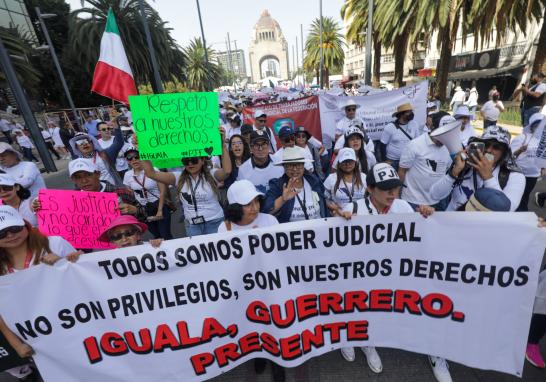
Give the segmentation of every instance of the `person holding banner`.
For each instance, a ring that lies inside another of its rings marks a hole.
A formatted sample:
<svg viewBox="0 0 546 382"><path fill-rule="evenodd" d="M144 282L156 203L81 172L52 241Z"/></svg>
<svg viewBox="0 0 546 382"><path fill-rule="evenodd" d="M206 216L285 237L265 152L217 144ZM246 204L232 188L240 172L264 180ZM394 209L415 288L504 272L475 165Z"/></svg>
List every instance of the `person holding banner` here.
<svg viewBox="0 0 546 382"><path fill-rule="evenodd" d="M232 171L230 158L222 133L222 168L209 168L206 157L195 157L181 159L184 166L183 171L169 172L161 172L156 170L149 161L142 161L145 176L151 179L169 186L176 186L184 212L186 232L187 236L195 236L216 233L219 225L223 222L224 218L223 208L220 204L220 197L218 183L224 181Z"/></svg>
<svg viewBox="0 0 546 382"><path fill-rule="evenodd" d="M440 200L449 196L451 199L447 207L447 211L457 210L463 206L477 189L484 187L496 189L503 192L511 201L511 211L515 211L519 205L525 188L525 177L512 166L512 154L510 148L510 135L508 131L495 125L488 128L481 137L470 140L469 146L474 142L478 143L473 150L467 149L460 152L455 157L453 164L446 174L431 186L430 193L433 199Z"/></svg>
<svg viewBox="0 0 546 382"><path fill-rule="evenodd" d="M146 177L138 151L135 147L125 151L125 158L130 168L124 175L123 183L133 191L138 202L146 211L148 227L154 238L162 238L166 240L170 240L174 237L171 232L171 212L165 203L168 190L166 186Z"/></svg>
<svg viewBox="0 0 546 382"><path fill-rule="evenodd" d="M299 147L291 147L285 149L283 153L282 161L275 165L284 167L284 175L276 179L272 179L269 183L269 188L266 194L264 205L262 211L275 215L280 223L314 219L326 217L326 212L324 192L324 186L316 176L306 173L304 165L311 160L305 158L303 149Z"/></svg>
<svg viewBox="0 0 546 382"><path fill-rule="evenodd" d="M260 212L260 206L263 199L263 193L257 191L255 186L249 180L241 180L233 183L229 188L227 194L227 198L229 203L224 210L225 220L218 228L218 232L224 232L250 229L267 227L277 225L278 221L274 216Z"/></svg>
<svg viewBox="0 0 546 382"><path fill-rule="evenodd" d="M541 174L542 169L538 166L537 161L536 152L540 143L540 138L534 134L544 117L542 113L534 113L529 119L529 124L524 128L523 133L514 138L511 143L510 147L515 157L517 166L522 170L526 180L525 189L519 206L516 211L527 211L528 200L531 192Z"/></svg>
<svg viewBox="0 0 546 382"><path fill-rule="evenodd" d="M62 258L75 262L81 253L76 251L66 240L59 236L45 236L23 219L21 215L11 206L3 205L0 208L0 276L18 272L41 263L52 265ZM0 331L21 358L31 357L33 349L8 328L0 316Z"/></svg>
<svg viewBox="0 0 546 382"><path fill-rule="evenodd" d="M354 149L347 147L340 150L333 164L333 168L337 171L329 175L324 182L326 201L326 205L330 212L334 216L339 216L345 206L363 198L366 188L366 175L360 171L360 167Z"/></svg>
<svg viewBox="0 0 546 382"><path fill-rule="evenodd" d="M11 206L21 214L22 218L34 227L38 227L38 221L36 216L31 207L31 194L29 190L16 183L15 179L11 175L5 174L0 174L0 198L3 204Z"/></svg>
<svg viewBox="0 0 546 382"><path fill-rule="evenodd" d="M419 127L415 121L413 121L414 117L413 106L409 103L404 103L398 107L396 112L393 115L395 121L388 124L384 129L381 136L380 143L381 160L385 161L390 164L396 169L398 169L401 154L408 142L417 137L420 133Z"/></svg>
<svg viewBox="0 0 546 382"><path fill-rule="evenodd" d="M0 142L0 169L14 178L18 184L28 189L33 197L37 197L40 189L45 189L46 187L44 180L38 167L34 163L26 161L22 161L22 155L6 142Z"/></svg>

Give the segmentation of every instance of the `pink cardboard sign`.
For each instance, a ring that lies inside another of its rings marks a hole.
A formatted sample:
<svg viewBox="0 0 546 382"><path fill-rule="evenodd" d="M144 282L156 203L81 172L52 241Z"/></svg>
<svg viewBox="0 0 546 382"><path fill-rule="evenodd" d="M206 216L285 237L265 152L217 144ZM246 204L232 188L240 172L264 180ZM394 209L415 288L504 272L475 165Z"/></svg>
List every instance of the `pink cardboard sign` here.
<svg viewBox="0 0 546 382"><path fill-rule="evenodd" d="M119 216L118 197L116 193L42 189L38 192L41 208L38 212L38 226L41 232L50 236L60 236L67 240L77 249L104 249L115 248L109 244L98 241L99 235L110 223L115 218Z"/></svg>

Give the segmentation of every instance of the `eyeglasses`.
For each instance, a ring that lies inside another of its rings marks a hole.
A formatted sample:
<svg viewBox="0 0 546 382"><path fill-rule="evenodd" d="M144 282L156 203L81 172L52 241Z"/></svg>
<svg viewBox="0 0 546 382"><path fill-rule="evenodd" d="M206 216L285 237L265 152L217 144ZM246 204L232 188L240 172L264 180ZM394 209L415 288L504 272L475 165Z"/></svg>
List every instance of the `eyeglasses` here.
<svg viewBox="0 0 546 382"><path fill-rule="evenodd" d="M90 141L87 139L80 139L82 140L78 140L76 143L76 145L79 145L90 144Z"/></svg>
<svg viewBox="0 0 546 382"><path fill-rule="evenodd" d="M109 235L109 241L113 242L114 241L118 241L122 239L123 238L127 238L131 237L135 235L139 232L137 229L132 229L134 230L125 231L117 233L119 234ZM0 232L1 234L1 230Z"/></svg>
<svg viewBox="0 0 546 382"><path fill-rule="evenodd" d="M195 165L199 163L199 158L193 157L195 158L186 158L182 159L182 162L184 166L187 166L191 164L191 165Z"/></svg>
<svg viewBox="0 0 546 382"><path fill-rule="evenodd" d="M253 148L258 149L263 149L268 147L268 143L264 142L262 143L253 143L252 146Z"/></svg>
<svg viewBox="0 0 546 382"><path fill-rule="evenodd" d="M257 122L264 123L266 122L266 119L264 118L258 118L260 119L256 119Z"/></svg>
<svg viewBox="0 0 546 382"><path fill-rule="evenodd" d="M140 159L139 154L135 154L131 155L127 155L126 160L128 161L132 161L136 159Z"/></svg>
<svg viewBox="0 0 546 382"><path fill-rule="evenodd" d="M2 230L0 230L0 240L4 239L7 237L8 233L15 234L20 232L23 230L24 226L10 226L12 227L8 227Z"/></svg>
<svg viewBox="0 0 546 382"><path fill-rule="evenodd" d="M354 107L349 107L344 110L351 112L352 111L356 111L356 108Z"/></svg>
<svg viewBox="0 0 546 382"><path fill-rule="evenodd" d="M0 185L0 192L7 191L12 191L14 188L14 186L6 185Z"/></svg>
<svg viewBox="0 0 546 382"><path fill-rule="evenodd" d="M114 129L112 128L106 128L99 130L102 132L111 131Z"/></svg>

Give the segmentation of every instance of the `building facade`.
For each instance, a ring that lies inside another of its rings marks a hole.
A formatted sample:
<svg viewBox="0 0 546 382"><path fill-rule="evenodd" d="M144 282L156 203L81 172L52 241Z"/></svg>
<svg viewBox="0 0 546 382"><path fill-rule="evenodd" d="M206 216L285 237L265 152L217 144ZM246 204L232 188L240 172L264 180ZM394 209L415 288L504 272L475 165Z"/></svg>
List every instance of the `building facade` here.
<svg viewBox="0 0 546 382"><path fill-rule="evenodd" d="M247 78L246 61L244 52L241 48L237 50L231 50L231 60L228 52L216 52L216 57L218 64L228 71L232 71L238 79L242 79Z"/></svg>
<svg viewBox="0 0 546 382"><path fill-rule="evenodd" d="M288 44L277 21L273 19L266 9L261 14L260 18L253 29L253 33L249 48L249 60L251 71L252 82L256 83L266 78L287 79L289 74L289 67Z"/></svg>
<svg viewBox="0 0 546 382"><path fill-rule="evenodd" d="M23 0L0 0L0 27L9 28L17 28L21 35L21 36L26 37L31 41L37 42L36 34L28 14L26 6Z"/></svg>

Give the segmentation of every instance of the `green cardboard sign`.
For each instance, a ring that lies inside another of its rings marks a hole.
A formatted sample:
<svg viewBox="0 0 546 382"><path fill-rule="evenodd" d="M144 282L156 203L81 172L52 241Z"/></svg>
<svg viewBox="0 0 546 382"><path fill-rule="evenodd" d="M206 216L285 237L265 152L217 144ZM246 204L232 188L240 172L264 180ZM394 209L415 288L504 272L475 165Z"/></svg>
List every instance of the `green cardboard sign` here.
<svg viewBox="0 0 546 382"><path fill-rule="evenodd" d="M159 167L164 167L166 163L176 163L179 167L181 158L221 155L222 145L219 129L219 111L218 94L214 92L196 92L194 93L176 93L129 96L129 100L133 119L133 128L137 136L140 158L146 160L151 160L153 164Z"/></svg>

